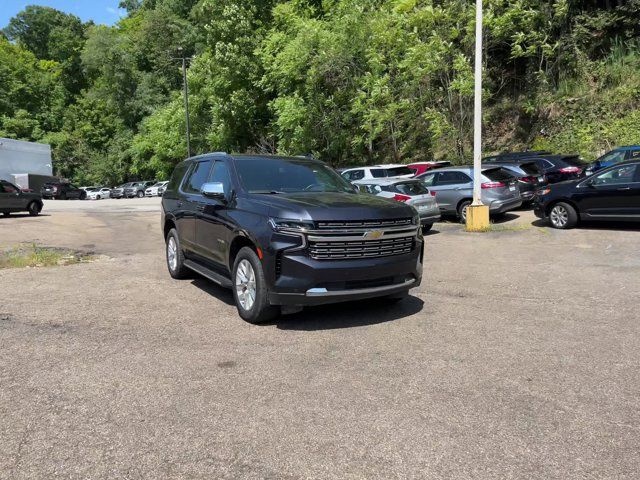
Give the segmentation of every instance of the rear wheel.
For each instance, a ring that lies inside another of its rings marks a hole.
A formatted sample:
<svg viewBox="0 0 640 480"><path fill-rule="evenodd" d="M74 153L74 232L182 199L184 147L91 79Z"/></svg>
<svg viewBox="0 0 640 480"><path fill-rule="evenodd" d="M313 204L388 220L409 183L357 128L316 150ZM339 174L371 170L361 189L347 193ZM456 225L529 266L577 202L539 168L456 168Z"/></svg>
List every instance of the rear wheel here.
<svg viewBox="0 0 640 480"><path fill-rule="evenodd" d="M140 191L138 191L137 196L139 198L141 198L145 196L144 192Z"/></svg>
<svg viewBox="0 0 640 480"><path fill-rule="evenodd" d="M28 205L28 212L30 216L38 216L40 212L41 209L39 204L36 201L32 202Z"/></svg>
<svg viewBox="0 0 640 480"><path fill-rule="evenodd" d="M67 198L66 193L62 193L59 195L59 199L62 200L66 200Z"/></svg>
<svg viewBox="0 0 640 480"><path fill-rule="evenodd" d="M238 253L235 260L232 273L233 293L235 301L239 314L245 321L256 324L265 322L276 318L280 313L280 308L270 305L268 297L268 291L262 265L256 253L250 247L243 247Z"/></svg>
<svg viewBox="0 0 640 480"><path fill-rule="evenodd" d="M433 224L422 225L422 232L425 233L429 232L432 229L433 225Z"/></svg>
<svg viewBox="0 0 640 480"><path fill-rule="evenodd" d="M99 196L98 194L96 197L97 200L100 200L101 198L100 194Z"/></svg>
<svg viewBox="0 0 640 480"><path fill-rule="evenodd" d="M167 235L166 240L166 259L169 272L172 278L177 279L182 279L188 277L189 271L184 265L184 254L181 248L178 235L176 229L171 229Z"/></svg>
<svg viewBox="0 0 640 480"><path fill-rule="evenodd" d="M462 223L466 223L468 207L471 205L471 201L468 200L462 201L458 207L458 216L461 222Z"/></svg>
<svg viewBox="0 0 640 480"><path fill-rule="evenodd" d="M549 218L552 226L558 229L569 229L575 227L578 222L578 216L575 208L568 204L563 202L559 202L553 206L549 214Z"/></svg>

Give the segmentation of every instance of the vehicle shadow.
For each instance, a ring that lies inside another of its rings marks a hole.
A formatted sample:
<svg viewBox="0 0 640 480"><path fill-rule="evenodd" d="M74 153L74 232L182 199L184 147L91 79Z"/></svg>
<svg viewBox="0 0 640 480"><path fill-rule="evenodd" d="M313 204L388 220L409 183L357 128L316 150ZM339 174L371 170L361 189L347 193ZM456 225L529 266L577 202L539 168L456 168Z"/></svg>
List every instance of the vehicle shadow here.
<svg viewBox="0 0 640 480"><path fill-rule="evenodd" d="M492 217L491 219L491 223L496 224L502 224L515 220L519 219L520 217L519 215L512 213L506 213L501 215Z"/></svg>
<svg viewBox="0 0 640 480"><path fill-rule="evenodd" d="M0 221L10 221L11 219L28 218L48 217L52 215L49 214L41 213L36 217L33 217L27 213L11 213L11 215L7 217L3 216L5 215L0 214Z"/></svg>
<svg viewBox="0 0 640 480"><path fill-rule="evenodd" d="M234 298L231 290L222 287L194 273L194 278L191 279L192 285L230 306L235 306Z"/></svg>
<svg viewBox="0 0 640 480"><path fill-rule="evenodd" d="M424 303L421 299L411 295L397 303L391 303L382 299L367 300L354 302L342 303L306 308L300 312L294 314L282 316L273 321L264 325L275 325L278 329L285 330L310 331L330 330L366 326L399 320L417 313L422 310Z"/></svg>
<svg viewBox="0 0 640 480"><path fill-rule="evenodd" d="M576 230L610 231L631 231L640 232L640 224L636 222L619 222L609 221L605 222L581 221L575 229ZM545 227L552 228L548 220L538 219L532 222L532 225L538 227Z"/></svg>

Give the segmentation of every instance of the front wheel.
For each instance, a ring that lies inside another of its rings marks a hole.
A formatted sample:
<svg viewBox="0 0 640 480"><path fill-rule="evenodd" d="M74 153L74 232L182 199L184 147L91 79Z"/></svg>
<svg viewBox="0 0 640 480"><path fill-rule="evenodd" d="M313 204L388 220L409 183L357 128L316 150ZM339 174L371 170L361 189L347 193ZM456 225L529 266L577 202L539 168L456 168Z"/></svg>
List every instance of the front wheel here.
<svg viewBox="0 0 640 480"><path fill-rule="evenodd" d="M268 291L262 265L256 253L250 247L243 247L238 253L235 260L232 273L233 293L236 305L240 316L246 321L255 324L262 323L273 319L280 314L280 308L270 305L268 297Z"/></svg>
<svg viewBox="0 0 640 480"><path fill-rule="evenodd" d="M137 193L137 197L140 198L144 197L145 196L144 192L140 191Z"/></svg>
<svg viewBox="0 0 640 480"><path fill-rule="evenodd" d="M40 212L40 207L37 202L31 202L28 207L28 212L30 216L38 216Z"/></svg>
<svg viewBox="0 0 640 480"><path fill-rule="evenodd" d="M552 226L557 229L569 229L575 227L578 222L578 216L574 207L564 202L559 202L553 206L549 214L549 218Z"/></svg>
<svg viewBox="0 0 640 480"><path fill-rule="evenodd" d="M6 218L6 217L10 217L10 212L4 212L3 211L2 216Z"/></svg>
<svg viewBox="0 0 640 480"><path fill-rule="evenodd" d="M423 234L428 232L432 229L433 225L434 224L427 224L422 226L422 230Z"/></svg>

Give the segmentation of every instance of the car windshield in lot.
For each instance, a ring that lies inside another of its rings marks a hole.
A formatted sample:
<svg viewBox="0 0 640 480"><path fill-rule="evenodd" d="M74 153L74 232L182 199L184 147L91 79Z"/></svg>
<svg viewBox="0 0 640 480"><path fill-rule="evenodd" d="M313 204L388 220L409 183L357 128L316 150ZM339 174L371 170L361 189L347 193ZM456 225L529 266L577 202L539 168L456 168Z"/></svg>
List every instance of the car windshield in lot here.
<svg viewBox="0 0 640 480"><path fill-rule="evenodd" d="M352 186L332 169L320 162L305 160L275 158L271 159L260 158L245 158L235 163L237 172L243 187L248 193L263 193L268 194L310 192L337 192L354 193Z"/></svg>
<svg viewBox="0 0 640 480"><path fill-rule="evenodd" d="M406 195L415 196L428 194L429 192L426 186L422 182L418 181L408 182L395 184L395 189L399 192Z"/></svg>

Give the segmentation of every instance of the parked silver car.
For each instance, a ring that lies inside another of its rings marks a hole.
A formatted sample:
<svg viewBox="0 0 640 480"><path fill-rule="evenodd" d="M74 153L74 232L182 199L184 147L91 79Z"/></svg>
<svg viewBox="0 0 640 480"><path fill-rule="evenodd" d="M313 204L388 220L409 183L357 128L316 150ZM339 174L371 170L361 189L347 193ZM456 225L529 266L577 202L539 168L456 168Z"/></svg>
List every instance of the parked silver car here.
<svg viewBox="0 0 640 480"><path fill-rule="evenodd" d="M473 167L465 166L461 167L447 167L427 172L417 178L423 181L429 190L436 193L436 199L442 214L457 215L461 221L466 222L467 207L471 204L473 196ZM482 202L490 207L490 213L494 215L501 214L519 207L523 204L516 178L507 171L499 167L497 168L482 168Z"/></svg>
<svg viewBox="0 0 640 480"><path fill-rule="evenodd" d="M396 178L389 179L373 179L359 180L352 183L362 192L368 193L402 202L412 206L417 210L420 217L423 230L425 232L431 229L434 223L438 221L441 217L439 208L434 196L421 181L412 179Z"/></svg>

